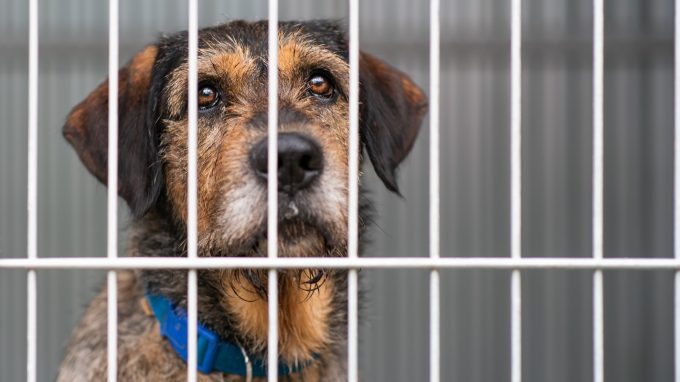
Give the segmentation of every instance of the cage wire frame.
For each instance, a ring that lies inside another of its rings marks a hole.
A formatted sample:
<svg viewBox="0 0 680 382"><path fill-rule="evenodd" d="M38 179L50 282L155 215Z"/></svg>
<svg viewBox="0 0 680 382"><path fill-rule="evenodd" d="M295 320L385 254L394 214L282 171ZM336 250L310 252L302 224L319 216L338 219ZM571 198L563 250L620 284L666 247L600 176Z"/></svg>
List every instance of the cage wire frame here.
<svg viewBox="0 0 680 382"><path fill-rule="evenodd" d="M117 293L116 272L125 269L188 269L188 342L187 381L197 381L197 270L212 268L247 268L268 269L269 281L268 310L269 314L268 365L278 363L277 269L317 267L348 270L348 381L358 382L358 269L430 269L429 381L440 381L440 292L439 269L495 269L511 271L511 333L510 370L511 382L522 381L522 330L521 269L577 269L593 271L593 382L604 382L603 270L674 270L674 317L675 381L680 382L680 221L680 0L675 1L674 26L674 199L673 223L674 256L670 258L603 258L604 122L604 0L593 0L593 51L592 254L592 258L522 258L522 115L522 0L511 0L510 57L511 85L510 154L511 244L510 257L440 257L440 163L439 159L440 97L440 0L430 0L430 38L429 69L430 102L429 257L358 257L359 101L359 0L349 0L349 54L350 76L348 256L344 258L277 258L277 177L268 177L268 258L198 258L197 252L197 95L192 89L197 89L198 0L187 0L188 10L189 117L188 130L188 254L183 258L117 257L117 237L118 93L117 78L119 54L118 33L119 0L109 0L109 116L107 218L107 257L39 258L37 245L38 125L38 0L29 0L27 258L0 259L0 269L26 269L27 276L27 382L35 382L37 378L37 269L107 269L108 302L107 321L108 382L115 382L117 375ZM269 172L277 168L278 0L268 0L268 60L268 136ZM268 369L268 381L278 381L277 368Z"/></svg>

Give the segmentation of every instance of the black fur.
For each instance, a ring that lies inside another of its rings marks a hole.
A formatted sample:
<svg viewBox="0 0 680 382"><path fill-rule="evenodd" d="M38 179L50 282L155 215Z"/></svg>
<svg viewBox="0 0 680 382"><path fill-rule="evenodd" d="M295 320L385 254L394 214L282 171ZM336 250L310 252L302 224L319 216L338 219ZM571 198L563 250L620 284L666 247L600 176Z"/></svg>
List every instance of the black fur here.
<svg viewBox="0 0 680 382"><path fill-rule="evenodd" d="M125 86L129 74L126 68L121 69L119 80L122 85L119 97L119 146L121 150L119 157L119 193L127 202L134 216L138 219L155 207L162 210L166 207L163 202L164 186L162 166L159 157L159 143L163 128L161 120L167 116L161 101L163 89L167 86L167 74L187 60L187 32L180 32L161 37L157 44L158 53L151 77L151 85L143 102L131 102L133 90ZM376 70L372 57L362 53L360 69L361 95L361 140L378 175L389 190L399 194L395 171L414 143L416 134L411 130L418 128L419 123L413 123L413 119L420 119L426 108L426 103L412 105L404 97L404 92L400 90L402 74L390 67L383 68L391 70ZM252 48L254 53L266 55L267 27L266 22L250 23L238 21L201 30L199 46L204 46L206 40L228 35ZM341 27L337 23L326 21L315 21L306 23L282 22L279 29L283 32L303 30L316 41L346 60L348 59L347 42ZM107 113L88 113L88 131L92 133L86 144L95 162L91 171L102 182L106 181L107 145ZM106 98L102 98L101 110L107 111ZM67 125L64 129L68 139L69 130Z"/></svg>
<svg viewBox="0 0 680 382"><path fill-rule="evenodd" d="M170 118L164 98L171 72L187 61L187 32L162 36L155 46L157 50L147 89L134 88L128 79L134 74L128 66L120 71L119 119L120 123L119 193L127 202L135 218L129 249L131 255L150 257L186 257L186 229L168 200L164 177L160 143L164 132L164 120ZM361 87L360 132L361 140L378 175L389 190L399 193L395 172L413 145L427 104L422 92L407 80L405 74L362 52L360 64ZM225 290L223 279L245 280L260 297L266 298L266 271L243 270L200 270L198 277L198 313L201 322L224 339L241 344L251 354L263 351L238 334L236 321L219 301ZM63 133L74 146L90 171L102 182L106 182L107 140L107 94L100 88L74 109L74 113L84 112L84 120L69 118ZM311 281L299 287L312 294L329 278L336 287L332 300L328 328L334 341L331 350L340 359L345 350L347 291L347 271L308 270L304 271L281 271L280 278L295 277ZM267 22L235 22L201 30L198 49L206 46L206 41L223 39L228 36L248 47L255 56L267 57ZM282 34L300 30L313 41L348 60L347 41L341 27L335 22L318 21L305 23L287 22L279 24ZM187 270L148 270L137 272L147 292L163 294L180 307L186 307ZM370 205L362 188L360 211L360 235L363 244L366 222L371 220ZM330 247L327 243L325 255L345 256L346 248ZM223 253L216 249L204 251L200 256L238 256L238 253ZM300 118L283 110L281 120ZM255 117L260 125L266 122L266 115ZM253 233L253 242L258 242L263 232ZM233 277L225 278L223 272L232 272ZM299 272L310 272L302 278Z"/></svg>

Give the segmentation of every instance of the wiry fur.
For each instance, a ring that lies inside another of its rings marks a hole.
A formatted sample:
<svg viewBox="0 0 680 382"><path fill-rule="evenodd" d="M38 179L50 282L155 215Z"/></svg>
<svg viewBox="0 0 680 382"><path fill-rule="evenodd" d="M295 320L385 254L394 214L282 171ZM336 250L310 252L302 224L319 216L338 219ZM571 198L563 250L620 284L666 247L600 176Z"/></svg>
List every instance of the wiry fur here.
<svg viewBox="0 0 680 382"><path fill-rule="evenodd" d="M266 22L235 22L202 30L199 35L199 83L209 82L222 93L222 103L198 116L198 248L200 256L266 256L266 186L257 178L248 159L252 148L266 138L267 113ZM323 152L323 169L313 185L293 194L279 191L279 255L285 257L346 256L348 159L348 72L346 39L338 26L329 22L281 23L279 39L279 132L292 132L312 138ZM120 192L136 217L130 234L129 255L147 257L186 257L187 97L186 32L164 37L141 52L120 72L120 166L119 178ZM281 377L285 381L345 381L347 271L307 269L279 271L279 358L290 365L309 363L301 372ZM143 305L145 292L163 294L179 307L186 308L187 273L183 270L149 270L119 272L118 368L120 381L183 380L187 367L158 333L158 323ZM361 61L361 142L381 179L389 189L398 192L394 171L413 145L426 105L423 93L403 73L362 52ZM267 272L252 269L218 270L198 271L198 314L200 322L225 340L240 344L249 354L266 359L267 329ZM91 304L73 336L57 381L104 381L106 373L106 289ZM99 180L106 182L106 124L107 86L105 82L71 112L63 131L87 167ZM306 80L320 70L330 77L336 92L331 100L320 100L307 93ZM198 376L203 381L235 381L243 378L216 373ZM367 201L361 201L359 230L363 234L369 211Z"/></svg>

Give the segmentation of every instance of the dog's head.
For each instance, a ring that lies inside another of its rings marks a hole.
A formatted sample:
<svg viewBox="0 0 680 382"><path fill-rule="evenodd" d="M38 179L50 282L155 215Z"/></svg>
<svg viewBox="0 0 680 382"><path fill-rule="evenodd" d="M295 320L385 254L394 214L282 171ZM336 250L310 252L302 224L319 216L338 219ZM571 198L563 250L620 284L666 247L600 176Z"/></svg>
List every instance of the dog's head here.
<svg viewBox="0 0 680 382"><path fill-rule="evenodd" d="M198 156L198 211L199 247L206 255L249 255L265 252L267 207L267 22L234 22L200 31L198 59ZM327 254L329 248L342 247L346 237L348 190L348 87L349 69L346 37L338 26L329 22L281 23L279 34L279 115L278 160L280 256L301 256ZM119 193L127 202L136 217L143 217L148 211L163 209L180 227L186 222L188 94L187 33L168 36L139 52L119 73ZM398 193L395 171L413 145L426 108L425 95L406 75L372 56L362 53L360 59L360 129L361 141L378 175L388 189ZM89 170L103 183L107 177L107 118L108 86L106 81L72 110L64 127L64 134Z"/></svg>

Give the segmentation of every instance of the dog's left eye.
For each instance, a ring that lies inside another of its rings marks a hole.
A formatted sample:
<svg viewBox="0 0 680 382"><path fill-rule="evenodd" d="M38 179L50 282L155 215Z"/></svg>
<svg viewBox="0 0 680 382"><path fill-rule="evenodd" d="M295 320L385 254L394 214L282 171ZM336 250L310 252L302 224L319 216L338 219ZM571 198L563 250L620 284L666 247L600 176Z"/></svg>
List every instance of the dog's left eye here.
<svg viewBox="0 0 680 382"><path fill-rule="evenodd" d="M308 79L307 85L310 92L315 95L324 98L331 98L334 93L334 88L330 80L326 76L319 74L315 74Z"/></svg>
<svg viewBox="0 0 680 382"><path fill-rule="evenodd" d="M220 100L220 95L218 91L212 86L208 85L203 85L199 87L198 100L198 105L200 110L206 110L211 108L215 106Z"/></svg>

